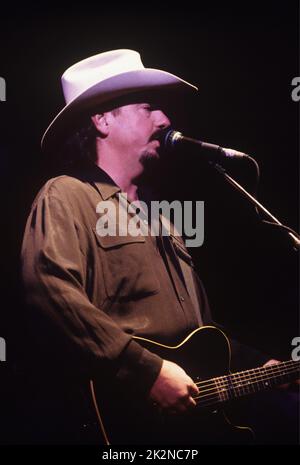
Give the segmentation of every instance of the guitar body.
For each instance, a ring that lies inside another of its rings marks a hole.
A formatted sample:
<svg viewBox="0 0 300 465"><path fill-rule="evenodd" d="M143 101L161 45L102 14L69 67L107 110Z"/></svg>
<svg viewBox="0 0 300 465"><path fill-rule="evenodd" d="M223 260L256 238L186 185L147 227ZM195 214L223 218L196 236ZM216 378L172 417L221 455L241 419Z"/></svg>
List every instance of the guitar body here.
<svg viewBox="0 0 300 465"><path fill-rule="evenodd" d="M197 406L188 413L173 415L163 415L150 403L148 399L142 398L134 388L124 391L124 386L117 385L112 381L107 384L93 379L91 385L94 396L94 404L98 414L99 430L103 443L118 444L240 444L251 442L252 432L249 428L237 427L231 424L227 419L223 411L215 406ZM157 354L164 359L172 361L182 367L195 382L207 380L228 374L230 367L230 347L226 336L217 328L208 326L197 329L178 345L173 347L162 345L156 342L136 337L137 341L147 349ZM216 385L208 384L209 388Z"/></svg>

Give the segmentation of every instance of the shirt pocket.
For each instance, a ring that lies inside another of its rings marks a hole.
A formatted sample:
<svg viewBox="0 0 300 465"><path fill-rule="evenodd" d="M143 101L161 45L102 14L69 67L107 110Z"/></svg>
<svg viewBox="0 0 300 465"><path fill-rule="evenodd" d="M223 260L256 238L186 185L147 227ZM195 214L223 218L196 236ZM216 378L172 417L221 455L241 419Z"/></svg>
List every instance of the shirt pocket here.
<svg viewBox="0 0 300 465"><path fill-rule="evenodd" d="M96 238L103 273L103 277L107 295L110 299L117 300L134 300L149 295L159 293L160 285L154 271L149 246L144 236L101 236L97 234L96 230L93 230Z"/></svg>

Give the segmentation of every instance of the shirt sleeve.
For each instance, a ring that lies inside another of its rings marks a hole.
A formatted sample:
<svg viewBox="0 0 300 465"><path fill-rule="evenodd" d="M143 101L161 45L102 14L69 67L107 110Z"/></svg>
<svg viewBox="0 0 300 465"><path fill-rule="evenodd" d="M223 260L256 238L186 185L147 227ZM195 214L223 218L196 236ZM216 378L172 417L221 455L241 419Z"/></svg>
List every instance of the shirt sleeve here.
<svg viewBox="0 0 300 465"><path fill-rule="evenodd" d="M21 257L23 286L26 300L33 316L32 323L38 340L50 355L54 357L56 363L89 377L101 374L105 370L124 383L137 383L144 392L149 391L161 369L162 359L155 354L145 349L126 333L103 311L90 301L84 287L87 259L78 236L79 225L74 216L71 206L56 194L50 194L49 190L40 194L33 205L26 227L23 241Z"/></svg>

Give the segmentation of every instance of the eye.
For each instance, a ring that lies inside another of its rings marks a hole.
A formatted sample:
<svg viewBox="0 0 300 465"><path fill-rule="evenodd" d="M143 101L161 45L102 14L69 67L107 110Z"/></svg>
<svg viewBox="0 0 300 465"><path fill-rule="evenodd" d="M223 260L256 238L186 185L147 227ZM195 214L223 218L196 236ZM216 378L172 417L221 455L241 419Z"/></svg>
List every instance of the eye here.
<svg viewBox="0 0 300 465"><path fill-rule="evenodd" d="M149 104L145 104L144 106L143 104L143 109L144 109L149 112L153 111L152 110L152 106Z"/></svg>

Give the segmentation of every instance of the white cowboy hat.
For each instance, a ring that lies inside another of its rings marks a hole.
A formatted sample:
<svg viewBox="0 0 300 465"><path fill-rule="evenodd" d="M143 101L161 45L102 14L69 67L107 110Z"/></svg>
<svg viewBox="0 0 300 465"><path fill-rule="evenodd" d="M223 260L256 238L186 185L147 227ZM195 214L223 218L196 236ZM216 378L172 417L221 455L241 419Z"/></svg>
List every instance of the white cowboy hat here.
<svg viewBox="0 0 300 465"><path fill-rule="evenodd" d="M56 137L63 132L80 112L94 106L108 102L114 99L131 93L153 89L169 89L174 88L199 90L195 86L168 72L144 67L139 53L133 50L123 49L101 53L80 61L67 69L62 76L62 84L66 105L59 113L51 123L44 134L41 143L42 148L45 149L52 144Z"/></svg>

